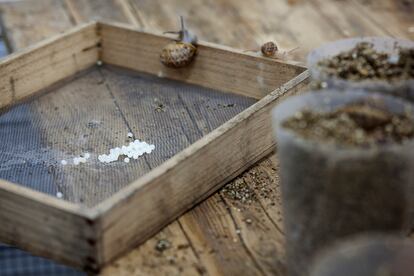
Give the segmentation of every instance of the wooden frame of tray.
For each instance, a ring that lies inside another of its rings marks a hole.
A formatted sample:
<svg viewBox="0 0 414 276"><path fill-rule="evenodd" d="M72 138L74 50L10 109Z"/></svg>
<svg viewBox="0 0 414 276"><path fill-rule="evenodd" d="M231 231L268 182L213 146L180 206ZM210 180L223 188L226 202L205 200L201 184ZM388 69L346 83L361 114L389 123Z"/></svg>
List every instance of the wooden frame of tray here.
<svg viewBox="0 0 414 276"><path fill-rule="evenodd" d="M37 95L46 88L85 69L96 65L98 61L193 84L259 99L259 101L159 166L135 181L95 207L89 208L59 199L0 179L0 240L29 251L87 271L98 271L102 266L128 250L143 242L184 212L211 194L259 160L274 150L275 143L271 134L270 111L282 97L293 95L308 85L308 74L306 68L206 42L199 42L197 58L190 66L180 69L165 68L159 61L160 49L172 40L170 36L142 32L127 26L93 21L0 60L0 109L8 108Z"/></svg>

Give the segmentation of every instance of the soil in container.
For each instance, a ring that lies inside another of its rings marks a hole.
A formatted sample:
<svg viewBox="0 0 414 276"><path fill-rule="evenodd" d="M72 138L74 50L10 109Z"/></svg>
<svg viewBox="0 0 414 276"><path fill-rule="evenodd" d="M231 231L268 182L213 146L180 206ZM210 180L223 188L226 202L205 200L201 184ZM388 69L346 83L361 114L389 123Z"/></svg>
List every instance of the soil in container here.
<svg viewBox="0 0 414 276"><path fill-rule="evenodd" d="M414 253L414 241L393 236L370 235L370 236L355 237L338 243L326 250L316 258L312 271L311 276L386 276L412 276L414 272L414 265L413 261Z"/></svg>
<svg viewBox="0 0 414 276"><path fill-rule="evenodd" d="M288 99L277 107L273 113L278 147L278 156L280 163L282 198L284 211L288 266L290 275L307 275L312 256L324 247L337 240L360 233L373 231L386 233L402 232L408 219L407 213L410 209L408 195L412 194L412 184L414 179L412 168L414 157L414 119L413 106L400 99L373 93L350 91L340 92L327 91L311 93Z"/></svg>
<svg viewBox="0 0 414 276"><path fill-rule="evenodd" d="M283 122L282 126L296 133L304 138L316 141L335 143L345 146L377 146L386 143L401 143L414 137L414 120L406 114L399 115L390 113L386 110L373 106L366 102L359 103L353 103L337 109L335 111L323 113L309 110L299 111L292 117Z"/></svg>
<svg viewBox="0 0 414 276"><path fill-rule="evenodd" d="M312 51L308 56L307 63L309 68L313 86L318 89L323 88L346 90L353 89L363 89L366 91L384 93L406 98L414 102L414 41L382 37L364 37L362 38L354 38L336 41L325 45Z"/></svg>
<svg viewBox="0 0 414 276"><path fill-rule="evenodd" d="M353 48L351 50L342 52L335 56L320 61L318 64L328 75L337 77L343 79L356 81L360 81L369 79L374 80L385 80L389 82L399 81L403 80L414 79L414 48L410 49L406 48L399 48L396 54L391 55L385 52L377 51L372 43L366 42L360 42Z"/></svg>

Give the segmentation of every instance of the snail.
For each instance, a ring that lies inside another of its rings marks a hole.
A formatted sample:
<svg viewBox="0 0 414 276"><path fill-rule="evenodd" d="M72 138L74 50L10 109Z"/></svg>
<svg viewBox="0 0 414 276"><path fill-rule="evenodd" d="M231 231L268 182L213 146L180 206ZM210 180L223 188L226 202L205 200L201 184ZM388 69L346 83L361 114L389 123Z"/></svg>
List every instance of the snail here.
<svg viewBox="0 0 414 276"><path fill-rule="evenodd" d="M275 42L270 41L265 43L261 46L261 53L266 57L272 57L277 53L279 49Z"/></svg>
<svg viewBox="0 0 414 276"><path fill-rule="evenodd" d="M288 50L284 50L279 48L275 42L271 41L270 41L263 44L260 49L261 54L266 57L285 60L283 59L285 59L294 51L298 49L300 47L296 47L292 49ZM246 50L245 52L249 51L258 52L257 50Z"/></svg>
<svg viewBox="0 0 414 276"><path fill-rule="evenodd" d="M182 16L180 16L181 26L181 30L177 32L168 31L163 33L173 33L179 35L179 40L170 43L165 46L162 50L160 56L160 60L165 66L175 68L179 68L184 67L190 64L193 60L195 56L197 51L197 47L195 45L197 41L197 37L186 29L184 24L184 20Z"/></svg>

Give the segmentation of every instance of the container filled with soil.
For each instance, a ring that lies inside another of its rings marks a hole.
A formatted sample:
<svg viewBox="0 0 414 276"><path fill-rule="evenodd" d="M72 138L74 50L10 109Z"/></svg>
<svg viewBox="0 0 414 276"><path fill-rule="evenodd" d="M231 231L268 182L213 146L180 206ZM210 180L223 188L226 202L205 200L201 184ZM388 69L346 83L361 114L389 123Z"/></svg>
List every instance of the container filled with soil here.
<svg viewBox="0 0 414 276"><path fill-rule="evenodd" d="M311 52L308 57L307 61L312 80L322 88L343 89L363 89L367 91L382 92L392 94L414 100L414 42L412 41L381 37L368 37L364 38L355 38L337 41L323 46Z"/></svg>
<svg viewBox="0 0 414 276"><path fill-rule="evenodd" d="M359 91L328 91L312 92L300 96L292 97L281 103L273 112L273 119L280 165L288 263L291 275L306 275L310 259L314 253L334 241L357 233L369 231L392 232L401 232L407 222L410 209L408 195L413 194L411 186L414 182L413 160L414 156L414 106L402 99L381 94Z"/></svg>
<svg viewBox="0 0 414 276"><path fill-rule="evenodd" d="M323 252L316 258L312 269L311 276L405 276L412 276L414 273L414 241L394 236L382 235L370 235L368 236L360 236L339 242Z"/></svg>

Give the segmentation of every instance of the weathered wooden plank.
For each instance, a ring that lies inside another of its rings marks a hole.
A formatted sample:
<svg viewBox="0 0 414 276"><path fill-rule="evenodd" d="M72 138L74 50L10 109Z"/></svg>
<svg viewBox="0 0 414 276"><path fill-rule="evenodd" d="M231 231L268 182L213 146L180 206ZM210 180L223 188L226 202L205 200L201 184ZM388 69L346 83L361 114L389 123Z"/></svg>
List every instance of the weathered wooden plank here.
<svg viewBox="0 0 414 276"><path fill-rule="evenodd" d="M246 239L240 235L240 225L233 215L238 210L231 210L232 206L226 205L219 193L216 193L203 202L190 212L183 215L179 219L193 246L198 253L200 260L200 264L207 275L263 275L265 270L262 265L261 260L256 258L249 243L250 239ZM214 212L215 216L211 216ZM243 266L239 265L243 262Z"/></svg>
<svg viewBox="0 0 414 276"><path fill-rule="evenodd" d="M128 27L122 28L116 25L99 24L102 37L102 61L111 64L164 77L183 81L226 92L234 93L258 99L262 98L275 88L288 81L290 77L303 72L304 68L299 67L270 59L245 55L240 51L200 41L196 60L187 68L183 68L179 70L168 68L160 63L159 56L161 49L172 40L165 36L157 36L138 32Z"/></svg>
<svg viewBox="0 0 414 276"><path fill-rule="evenodd" d="M78 267L85 268L88 264L86 260L95 257L96 253L95 233L96 229L91 220L92 216L88 215L87 211L80 207L70 203L62 201L41 193L33 191L15 184L0 180L0 217L2 224L0 228L0 239L5 242L12 245L17 245L23 249L29 250L35 254L60 260L65 263Z"/></svg>
<svg viewBox="0 0 414 276"><path fill-rule="evenodd" d="M27 48L23 51L11 55L3 59L0 63L0 69L3 73L0 77L0 109L10 106L19 102L50 85L70 76L91 66L96 62L98 55L98 51L97 44L99 40L96 31L96 24L92 23L78 27L62 36L49 39L35 46Z"/></svg>
<svg viewBox="0 0 414 276"><path fill-rule="evenodd" d="M94 20L98 21L101 20L119 22L126 23L130 23L136 25L135 17L131 16L128 3L124 0L64 0L68 12L75 23L78 24Z"/></svg>
<svg viewBox="0 0 414 276"><path fill-rule="evenodd" d="M32 1L3 1L0 6L2 15L2 20L4 23L4 31L6 34L12 50L20 49L41 41L51 36L67 30L68 26L72 26L72 23L67 13L61 0L40 0L35 3Z"/></svg>
<svg viewBox="0 0 414 276"><path fill-rule="evenodd" d="M187 238L183 233L182 228L176 220L143 244L121 258L115 261L109 266L102 270L102 275L112 276L113 275L186 275L190 276L197 275L203 275L203 268L199 263L198 256L198 252L194 253L192 244L190 244ZM156 249L159 243L166 242L169 246L164 250Z"/></svg>
<svg viewBox="0 0 414 276"><path fill-rule="evenodd" d="M265 159L245 174L243 178L248 185L259 188L262 187L256 191L256 195L266 214L278 231L278 233L284 233L281 194L280 185L279 164L278 160L274 155ZM305 90L301 92L307 91Z"/></svg>
<svg viewBox="0 0 414 276"><path fill-rule="evenodd" d="M353 4L348 2L337 3L318 0L314 0L310 1L310 4L315 11L329 23L331 27L335 29L339 36L339 38L343 38L359 36L371 36L375 35L382 36L390 35L384 27L374 22L365 14Z"/></svg>
<svg viewBox="0 0 414 276"><path fill-rule="evenodd" d="M411 39L414 39L414 20L413 16L414 10L414 4L412 1L398 0L379 0L375 1L369 0L353 0L351 5L355 10L360 12L363 18L364 16L374 24L380 27L388 36Z"/></svg>

